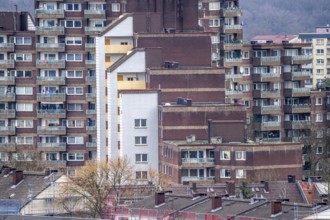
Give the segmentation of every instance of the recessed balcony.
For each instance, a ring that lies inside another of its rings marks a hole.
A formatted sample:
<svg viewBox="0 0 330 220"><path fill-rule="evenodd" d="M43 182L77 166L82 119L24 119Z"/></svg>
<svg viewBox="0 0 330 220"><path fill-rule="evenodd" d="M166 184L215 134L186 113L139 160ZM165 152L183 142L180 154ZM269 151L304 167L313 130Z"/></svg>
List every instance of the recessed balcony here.
<svg viewBox="0 0 330 220"><path fill-rule="evenodd" d="M42 102L64 102L66 99L66 94L64 93L48 93L50 94L44 93L38 93L37 96L37 101Z"/></svg>
<svg viewBox="0 0 330 220"><path fill-rule="evenodd" d="M281 65L281 57L279 56L267 56L265 57L254 57L253 60L253 65L256 66L277 66Z"/></svg>
<svg viewBox="0 0 330 220"><path fill-rule="evenodd" d="M234 7L232 8L222 8L220 11L220 16L223 17L237 17L242 16L242 10L240 8L236 7L234 9Z"/></svg>
<svg viewBox="0 0 330 220"><path fill-rule="evenodd" d="M64 18L64 10L62 9L51 9L53 10L45 9L36 9L35 12L35 17L38 18L47 19L51 18L55 19L60 18Z"/></svg>
<svg viewBox="0 0 330 220"><path fill-rule="evenodd" d="M283 77L284 75L284 80L290 81L291 80L295 80L299 81L304 80L309 80L311 77L311 73L302 71L297 71L299 72L284 72Z"/></svg>
<svg viewBox="0 0 330 220"><path fill-rule="evenodd" d="M279 121L263 121L265 122L260 123L262 122L256 122L255 125L255 130L261 131L265 131L280 130L281 128L281 122Z"/></svg>
<svg viewBox="0 0 330 220"><path fill-rule="evenodd" d="M181 158L182 166L182 167L187 168L202 167L204 168L209 167L213 167L215 166L215 162L214 158Z"/></svg>
<svg viewBox="0 0 330 220"><path fill-rule="evenodd" d="M90 19L105 19L106 15L105 10L84 10L84 17Z"/></svg>
<svg viewBox="0 0 330 220"><path fill-rule="evenodd" d="M0 100L3 102L14 102L16 98L16 97L15 93L2 93L4 94L0 94Z"/></svg>
<svg viewBox="0 0 330 220"><path fill-rule="evenodd" d="M37 84L40 85L64 85L66 84L65 79L65 77L46 77L40 76L38 77L37 78Z"/></svg>
<svg viewBox="0 0 330 220"><path fill-rule="evenodd" d="M96 44L94 43L85 43L85 50L90 52L94 52L96 47Z"/></svg>
<svg viewBox="0 0 330 220"><path fill-rule="evenodd" d="M224 58L224 66L227 67L240 66L242 63L242 58Z"/></svg>
<svg viewBox="0 0 330 220"><path fill-rule="evenodd" d="M311 112L311 105L309 104L298 104L296 105L284 105L284 113L306 113Z"/></svg>
<svg viewBox="0 0 330 220"><path fill-rule="evenodd" d="M90 101L91 102L96 101L96 94L94 93L86 93L85 98L86 96L86 101Z"/></svg>
<svg viewBox="0 0 330 220"><path fill-rule="evenodd" d="M85 60L85 67L88 68L95 68L96 64L96 61L94 60Z"/></svg>
<svg viewBox="0 0 330 220"><path fill-rule="evenodd" d="M244 45L240 42L236 42L230 43L224 42L226 43L223 43L224 50L229 50L227 51L236 50L241 50L243 46Z"/></svg>
<svg viewBox="0 0 330 220"><path fill-rule="evenodd" d="M103 29L103 27L96 27L90 26L86 26L85 29L85 34L88 35L96 35L100 33Z"/></svg>
<svg viewBox="0 0 330 220"><path fill-rule="evenodd" d="M46 69L54 68L55 69L64 69L65 67L65 60L44 60L38 59L36 62L36 66L37 68Z"/></svg>
<svg viewBox="0 0 330 220"><path fill-rule="evenodd" d="M15 61L13 60L0 60L0 68L3 69L7 69L14 68L15 66Z"/></svg>
<svg viewBox="0 0 330 220"><path fill-rule="evenodd" d="M242 29L242 25L238 24L234 25L224 25L224 33L227 34L242 33L243 27Z"/></svg>
<svg viewBox="0 0 330 220"><path fill-rule="evenodd" d="M0 126L0 135L5 135L3 136L10 135L15 135L16 133L16 128L13 126Z"/></svg>
<svg viewBox="0 0 330 220"><path fill-rule="evenodd" d="M63 35L65 34L65 30L64 27L60 26L53 26L49 27L41 26L37 26L36 29L36 34L39 35Z"/></svg>
<svg viewBox="0 0 330 220"><path fill-rule="evenodd" d="M313 57L309 55L295 55L297 56L292 56L292 63L293 65L297 65L308 64L312 62Z"/></svg>
<svg viewBox="0 0 330 220"><path fill-rule="evenodd" d="M54 135L65 135L66 133L66 127L64 126L38 126L37 130L39 135L49 135L47 134Z"/></svg>
<svg viewBox="0 0 330 220"><path fill-rule="evenodd" d="M57 118L66 118L66 110L64 109L57 109L41 110L39 109L37 112L37 117L40 118L50 118L48 119Z"/></svg>
<svg viewBox="0 0 330 220"><path fill-rule="evenodd" d="M287 129L309 129L311 125L311 121L309 120L298 120L296 121L285 121L284 124L284 128Z"/></svg>
<svg viewBox="0 0 330 220"><path fill-rule="evenodd" d="M62 152L67 150L66 147L66 143L45 143L39 142L38 145L38 149L39 151L48 152Z"/></svg>
<svg viewBox="0 0 330 220"><path fill-rule="evenodd" d="M36 46L36 50L39 52L64 52L65 50L65 44L63 43L37 43Z"/></svg>
<svg viewBox="0 0 330 220"><path fill-rule="evenodd" d="M0 85L15 85L15 77L13 76L7 76L3 77L0 77Z"/></svg>
<svg viewBox="0 0 330 220"><path fill-rule="evenodd" d="M14 50L14 43L0 43L0 52L13 52Z"/></svg>
<svg viewBox="0 0 330 220"><path fill-rule="evenodd" d="M243 92L239 90L226 90L225 92L226 96L227 96L231 98L242 98L243 94Z"/></svg>
<svg viewBox="0 0 330 220"><path fill-rule="evenodd" d="M279 105L267 105L265 106L254 106L253 109L253 113L256 114L272 114L276 115L277 114L281 114L281 106Z"/></svg>
<svg viewBox="0 0 330 220"><path fill-rule="evenodd" d="M89 85L95 85L96 83L96 76L87 76L85 79L85 83Z"/></svg>
<svg viewBox="0 0 330 220"><path fill-rule="evenodd" d="M42 163L41 164L45 166L45 167L56 168L64 168L66 167L67 161L65 160L45 160L40 162Z"/></svg>
<svg viewBox="0 0 330 220"><path fill-rule="evenodd" d="M96 134L96 129L97 131L96 126L86 126L86 130L87 134Z"/></svg>
<svg viewBox="0 0 330 220"><path fill-rule="evenodd" d="M16 143L0 143L0 151L11 152L15 152L16 150Z"/></svg>
<svg viewBox="0 0 330 220"><path fill-rule="evenodd" d="M87 142L86 145L87 148L90 148L96 150L97 146L97 143L95 142Z"/></svg>
<svg viewBox="0 0 330 220"><path fill-rule="evenodd" d="M253 98L280 98L281 94L279 89L272 89L268 90L253 90Z"/></svg>
<svg viewBox="0 0 330 220"><path fill-rule="evenodd" d="M94 109L88 109L87 111L86 109L86 114L89 115L96 115L96 110Z"/></svg>
<svg viewBox="0 0 330 220"><path fill-rule="evenodd" d="M284 91L284 96L287 97L299 97L310 96L310 94L311 88L285 88Z"/></svg>
<svg viewBox="0 0 330 220"><path fill-rule="evenodd" d="M5 118L15 118L16 116L16 110L14 109L1 109L0 112L0 118L4 119Z"/></svg>
<svg viewBox="0 0 330 220"><path fill-rule="evenodd" d="M229 80L233 82L241 82L243 79L243 75L241 74L226 74L225 76L226 80Z"/></svg>
<svg viewBox="0 0 330 220"><path fill-rule="evenodd" d="M182 176L181 179L182 183L187 182L198 182L200 184L213 184L215 179L215 177L201 177L195 176L197 177L193 176Z"/></svg>
<svg viewBox="0 0 330 220"><path fill-rule="evenodd" d="M280 73L254 73L253 76L253 81L256 82L279 82L281 80L281 76Z"/></svg>

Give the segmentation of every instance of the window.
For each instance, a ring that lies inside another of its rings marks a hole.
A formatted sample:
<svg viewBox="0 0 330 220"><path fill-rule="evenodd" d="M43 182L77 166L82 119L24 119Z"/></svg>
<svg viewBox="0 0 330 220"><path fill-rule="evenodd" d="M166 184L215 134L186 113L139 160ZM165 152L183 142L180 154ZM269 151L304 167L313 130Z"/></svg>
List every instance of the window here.
<svg viewBox="0 0 330 220"><path fill-rule="evenodd" d="M65 40L66 45L82 45L82 37L66 37Z"/></svg>
<svg viewBox="0 0 330 220"><path fill-rule="evenodd" d="M15 37L11 37L10 40L11 43L15 43L17 45L32 45L32 37L25 37L21 36L17 36Z"/></svg>
<svg viewBox="0 0 330 220"><path fill-rule="evenodd" d="M323 65L324 63L324 59L317 59L316 61L316 65Z"/></svg>
<svg viewBox="0 0 330 220"><path fill-rule="evenodd" d="M317 146L316 150L316 154L323 154L323 146Z"/></svg>
<svg viewBox="0 0 330 220"><path fill-rule="evenodd" d="M317 49L316 51L316 55L324 55L324 49Z"/></svg>
<svg viewBox="0 0 330 220"><path fill-rule="evenodd" d="M244 151L237 151L236 150L235 155L236 160L246 160L246 152Z"/></svg>
<svg viewBox="0 0 330 220"><path fill-rule="evenodd" d="M16 126L18 128L33 128L33 120L17 120L15 121L16 120L12 121L12 126Z"/></svg>
<svg viewBox="0 0 330 220"><path fill-rule="evenodd" d="M84 120L67 120L67 127L70 128L83 128L84 126Z"/></svg>
<svg viewBox="0 0 330 220"><path fill-rule="evenodd" d="M135 139L135 145L146 145L147 143L147 137L145 136L136 136Z"/></svg>
<svg viewBox="0 0 330 220"><path fill-rule="evenodd" d="M227 169L221 169L220 172L220 177L223 178L231 178L231 170Z"/></svg>
<svg viewBox="0 0 330 220"><path fill-rule="evenodd" d="M69 78L83 78L83 71L79 70L67 70L66 73L66 77Z"/></svg>
<svg viewBox="0 0 330 220"><path fill-rule="evenodd" d="M209 22L209 27L219 27L220 25L220 19L210 19Z"/></svg>
<svg viewBox="0 0 330 220"><path fill-rule="evenodd" d="M242 54L242 58L245 59L249 59L249 51L243 51Z"/></svg>
<svg viewBox="0 0 330 220"><path fill-rule="evenodd" d="M146 121L148 120L144 119L135 119L135 128L145 128L146 126Z"/></svg>
<svg viewBox="0 0 330 220"><path fill-rule="evenodd" d="M136 154L135 157L135 161L138 163L143 163L148 162L148 158L147 154Z"/></svg>
<svg viewBox="0 0 330 220"><path fill-rule="evenodd" d="M322 165L320 161L318 162L317 162L316 166L315 170L316 168L316 171L322 171Z"/></svg>
<svg viewBox="0 0 330 220"><path fill-rule="evenodd" d="M33 104L31 103L16 103L16 111L31 111L32 113L33 109Z"/></svg>
<svg viewBox="0 0 330 220"><path fill-rule="evenodd" d="M250 106L250 101L246 100L243 102L245 103L245 107L249 108Z"/></svg>
<svg viewBox="0 0 330 220"><path fill-rule="evenodd" d="M64 25L61 26L65 26L67 28L80 28L82 27L82 23L81 20L65 20L67 21L63 21L65 22ZM62 23L63 25L63 22Z"/></svg>
<svg viewBox="0 0 330 220"><path fill-rule="evenodd" d="M211 38L212 44L219 44L220 43L220 39L219 35L212 35Z"/></svg>
<svg viewBox="0 0 330 220"><path fill-rule="evenodd" d="M316 105L322 105L322 97L316 97Z"/></svg>
<svg viewBox="0 0 330 220"><path fill-rule="evenodd" d="M66 61L82 61L83 57L82 54L66 54Z"/></svg>
<svg viewBox="0 0 330 220"><path fill-rule="evenodd" d="M18 137L14 137L14 138L16 142L16 144L33 144L33 138L29 136L16 136Z"/></svg>
<svg viewBox="0 0 330 220"><path fill-rule="evenodd" d="M10 54L10 59L12 60L19 61L17 62L22 61L32 61L32 54L14 53L16 54L11 53L13 54Z"/></svg>
<svg viewBox="0 0 330 220"><path fill-rule="evenodd" d="M68 137L63 137L63 142L69 144L75 145L80 144L84 144L84 137L80 136L66 136Z"/></svg>
<svg viewBox="0 0 330 220"><path fill-rule="evenodd" d="M316 69L316 74L319 75L323 75L324 73L324 69Z"/></svg>
<svg viewBox="0 0 330 220"><path fill-rule="evenodd" d="M68 153L67 156L67 160L70 161L84 161L84 154L82 153Z"/></svg>
<svg viewBox="0 0 330 220"><path fill-rule="evenodd" d="M33 93L33 87L16 87L16 94L19 95L32 95Z"/></svg>
<svg viewBox="0 0 330 220"><path fill-rule="evenodd" d="M330 120L330 112L327 112L327 120Z"/></svg>
<svg viewBox="0 0 330 220"><path fill-rule="evenodd" d="M220 2L210 2L209 4L209 8L210 12L212 10L220 10Z"/></svg>
<svg viewBox="0 0 330 220"><path fill-rule="evenodd" d="M67 90L66 93L68 95L83 95L83 88L81 87L67 87L66 90Z"/></svg>
<svg viewBox="0 0 330 220"><path fill-rule="evenodd" d="M323 130L317 130L316 133L316 138L323 138Z"/></svg>
<svg viewBox="0 0 330 220"><path fill-rule="evenodd" d="M113 3L111 4L112 10L112 12L120 12L120 3Z"/></svg>
<svg viewBox="0 0 330 220"><path fill-rule="evenodd" d="M318 122L322 122L323 121L323 117L322 113L317 113L316 116L316 120L314 121Z"/></svg>
<svg viewBox="0 0 330 220"><path fill-rule="evenodd" d="M236 178L239 179L245 179L246 177L246 170L242 169L237 169L236 172Z"/></svg>
<svg viewBox="0 0 330 220"><path fill-rule="evenodd" d="M65 6L65 10L68 11L81 11L81 4L75 3L67 3Z"/></svg>
<svg viewBox="0 0 330 220"><path fill-rule="evenodd" d="M324 39L316 39L316 44L319 45L324 45Z"/></svg>
<svg viewBox="0 0 330 220"><path fill-rule="evenodd" d="M223 160L230 160L230 151L220 151L220 159Z"/></svg>
<svg viewBox="0 0 330 220"><path fill-rule="evenodd" d="M68 102L68 106L67 110L70 111L83 111L83 104L69 103Z"/></svg>
<svg viewBox="0 0 330 220"><path fill-rule="evenodd" d="M137 171L136 174L136 179L141 180L146 180L148 176L148 172L146 171Z"/></svg>
<svg viewBox="0 0 330 220"><path fill-rule="evenodd" d="M241 70L243 75L250 75L250 68L248 67L242 67Z"/></svg>
<svg viewBox="0 0 330 220"><path fill-rule="evenodd" d="M11 74L16 76L18 78L31 78L32 76L32 71L24 70L11 70Z"/></svg>

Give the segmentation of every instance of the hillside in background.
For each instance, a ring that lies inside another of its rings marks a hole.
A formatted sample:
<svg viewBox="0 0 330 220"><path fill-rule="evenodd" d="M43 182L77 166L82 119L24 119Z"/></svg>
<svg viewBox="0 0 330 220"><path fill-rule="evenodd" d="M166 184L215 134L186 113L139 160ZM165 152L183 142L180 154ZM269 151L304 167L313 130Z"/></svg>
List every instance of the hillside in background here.
<svg viewBox="0 0 330 220"><path fill-rule="evenodd" d="M329 0L240 0L240 4L243 11L242 21L244 25L244 37L245 41L249 41L254 35L269 34L294 34L312 32L316 26L321 26L330 23L330 9ZM14 4L18 5L18 11L30 11L33 15L34 7L34 0L0 0L0 11L11 11L15 10Z"/></svg>

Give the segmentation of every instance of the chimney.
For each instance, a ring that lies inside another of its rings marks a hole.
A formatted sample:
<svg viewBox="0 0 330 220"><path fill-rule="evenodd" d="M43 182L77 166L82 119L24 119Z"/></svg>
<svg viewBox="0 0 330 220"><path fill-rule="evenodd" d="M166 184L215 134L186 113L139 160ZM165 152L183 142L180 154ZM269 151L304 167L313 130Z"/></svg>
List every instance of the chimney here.
<svg viewBox="0 0 330 220"><path fill-rule="evenodd" d="M264 183L264 190L267 192L269 192L269 183L270 182L266 181Z"/></svg>
<svg viewBox="0 0 330 220"><path fill-rule="evenodd" d="M23 180L23 171L19 170L14 170L13 173L13 185L16 185Z"/></svg>
<svg viewBox="0 0 330 220"><path fill-rule="evenodd" d="M165 204L165 192L155 192L155 207L158 207L164 204Z"/></svg>
<svg viewBox="0 0 330 220"><path fill-rule="evenodd" d="M212 211L215 211L222 207L222 200L221 196L215 196L213 197L212 198Z"/></svg>
<svg viewBox="0 0 330 220"><path fill-rule="evenodd" d="M233 181L227 181L226 184L226 190L229 195L230 196L235 195L235 182Z"/></svg>
<svg viewBox="0 0 330 220"><path fill-rule="evenodd" d="M271 216L275 216L281 213L282 211L282 202L280 201L272 201L271 204Z"/></svg>

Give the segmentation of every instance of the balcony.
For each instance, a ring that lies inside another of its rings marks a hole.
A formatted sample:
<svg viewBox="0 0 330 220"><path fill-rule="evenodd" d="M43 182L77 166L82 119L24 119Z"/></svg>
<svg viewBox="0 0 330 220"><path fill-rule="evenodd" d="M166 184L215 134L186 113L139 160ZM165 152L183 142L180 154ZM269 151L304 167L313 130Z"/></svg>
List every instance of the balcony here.
<svg viewBox="0 0 330 220"><path fill-rule="evenodd" d="M7 69L14 68L15 66L15 61L13 60L0 60L0 68L3 69Z"/></svg>
<svg viewBox="0 0 330 220"><path fill-rule="evenodd" d="M39 151L48 152L62 152L67 150L66 147L66 143L45 143L39 142L38 145L38 149Z"/></svg>
<svg viewBox="0 0 330 220"><path fill-rule="evenodd" d="M87 51L91 52L95 51L96 45L95 43L85 43L85 51Z"/></svg>
<svg viewBox="0 0 330 220"><path fill-rule="evenodd" d="M96 64L96 61L94 60L85 60L85 67L88 68L95 68Z"/></svg>
<svg viewBox="0 0 330 220"><path fill-rule="evenodd" d="M220 13L220 17L237 17L242 16L242 10L240 8L236 7L234 8L225 8L221 9Z"/></svg>
<svg viewBox="0 0 330 220"><path fill-rule="evenodd" d="M133 48L133 45L107 45L105 49L107 49L104 51L108 54L125 54Z"/></svg>
<svg viewBox="0 0 330 220"><path fill-rule="evenodd" d="M243 93L242 91L234 90L226 90L225 92L226 96L229 96L231 98L242 98L243 94Z"/></svg>
<svg viewBox="0 0 330 220"><path fill-rule="evenodd" d="M182 163L182 167L186 168L203 167L203 168L208 167L213 167L215 166L215 162L214 158L181 158Z"/></svg>
<svg viewBox="0 0 330 220"><path fill-rule="evenodd" d="M266 57L254 57L253 60L253 65L256 66L277 66L281 65L281 57L279 56L268 56Z"/></svg>
<svg viewBox="0 0 330 220"><path fill-rule="evenodd" d="M64 126L38 126L37 130L39 135L50 135L48 134L55 135L65 135L66 133L66 127Z"/></svg>
<svg viewBox="0 0 330 220"><path fill-rule="evenodd" d="M226 41L223 45L224 50L228 51L233 50L241 50L243 46L244 45L240 42L230 43L226 43Z"/></svg>
<svg viewBox="0 0 330 220"><path fill-rule="evenodd" d="M261 131L265 131L280 130L281 128L281 122L279 121L265 121L261 123L260 122L256 122L255 125L255 130Z"/></svg>
<svg viewBox="0 0 330 220"><path fill-rule="evenodd" d="M269 143L280 142L281 142L281 138L262 138L263 142Z"/></svg>
<svg viewBox="0 0 330 220"><path fill-rule="evenodd" d="M96 76L86 76L85 81L85 83L89 85L93 85L96 84Z"/></svg>
<svg viewBox="0 0 330 220"><path fill-rule="evenodd" d="M65 79L65 77L44 77L40 76L38 77L37 78L37 84L40 85L64 85L66 84Z"/></svg>
<svg viewBox="0 0 330 220"><path fill-rule="evenodd" d="M14 102L16 100L16 96L15 93L3 93L5 94L0 94L0 98L1 102Z"/></svg>
<svg viewBox="0 0 330 220"><path fill-rule="evenodd" d="M7 76L3 77L0 77L0 85L15 85L15 77L13 76Z"/></svg>
<svg viewBox="0 0 330 220"><path fill-rule="evenodd" d="M253 109L253 113L256 114L260 115L261 114L276 114L274 115L279 114L281 114L281 106L279 105L269 105L267 106L254 106Z"/></svg>
<svg viewBox="0 0 330 220"><path fill-rule="evenodd" d="M100 33L103 29L103 27L98 27L86 26L85 29L85 34L88 35L96 35Z"/></svg>
<svg viewBox="0 0 330 220"><path fill-rule="evenodd" d="M36 29L36 34L39 35L63 35L65 34L65 30L64 27L58 26L47 27L43 26L37 26Z"/></svg>
<svg viewBox="0 0 330 220"><path fill-rule="evenodd" d="M85 98L86 96L86 101L88 101L92 102L96 101L96 94L94 93L86 93Z"/></svg>
<svg viewBox="0 0 330 220"><path fill-rule="evenodd" d="M104 10L84 10L84 17L90 19L104 19L106 18L106 14Z"/></svg>
<svg viewBox="0 0 330 220"><path fill-rule="evenodd" d="M284 72L284 80L290 81L293 80L301 81L302 80L307 80L311 78L311 74L308 72L303 72L299 71L301 72Z"/></svg>
<svg viewBox="0 0 330 220"><path fill-rule="evenodd" d="M241 74L226 74L225 76L226 80L229 80L233 82L239 82L243 80L243 75Z"/></svg>
<svg viewBox="0 0 330 220"><path fill-rule="evenodd" d="M227 34L242 33L243 27L242 29L242 25L238 24L236 25L224 25L224 33Z"/></svg>
<svg viewBox="0 0 330 220"><path fill-rule="evenodd" d="M297 56L292 56L292 63L293 65L297 65L308 64L312 62L312 56L308 55L295 55Z"/></svg>
<svg viewBox="0 0 330 220"><path fill-rule="evenodd" d="M311 88L288 88L284 89L284 96L287 97L299 97L310 96L310 94Z"/></svg>
<svg viewBox="0 0 330 220"><path fill-rule="evenodd" d="M65 168L67 163L67 161L65 160L46 160L41 162L43 166L44 165L45 167L54 168Z"/></svg>
<svg viewBox="0 0 330 220"><path fill-rule="evenodd" d="M0 126L0 133L1 137L2 135L6 136L7 135L15 135L16 133L16 128L13 126Z"/></svg>
<svg viewBox="0 0 330 220"><path fill-rule="evenodd" d="M214 182L215 177L195 177L189 176L191 177L186 176L182 176L181 179L182 183L187 182L192 182L190 181L197 182L200 184L213 184Z"/></svg>
<svg viewBox="0 0 330 220"><path fill-rule="evenodd" d="M36 46L36 50L39 52L64 52L65 50L65 44L63 43L37 43Z"/></svg>
<svg viewBox="0 0 330 220"><path fill-rule="evenodd" d="M37 96L37 101L42 102L64 102L66 100L66 96L65 93L52 93L48 94L42 93L38 93Z"/></svg>
<svg viewBox="0 0 330 220"><path fill-rule="evenodd" d="M86 130L87 134L96 134L96 129L97 131L96 126L86 126Z"/></svg>
<svg viewBox="0 0 330 220"><path fill-rule="evenodd" d="M1 109L0 112L0 117L1 119L8 118L14 118L16 117L16 113L15 109Z"/></svg>
<svg viewBox="0 0 330 220"><path fill-rule="evenodd" d="M93 110L86 110L86 114L89 115L96 115L96 110L95 109Z"/></svg>
<svg viewBox="0 0 330 220"><path fill-rule="evenodd" d="M311 124L311 121L309 120L300 120L298 121L285 121L284 124L284 128L287 129L309 129Z"/></svg>
<svg viewBox="0 0 330 220"><path fill-rule="evenodd" d="M64 109L54 109L52 110L38 110L37 113L37 117L40 118L46 118L50 119L55 118L66 118L66 110Z"/></svg>
<svg viewBox="0 0 330 220"><path fill-rule="evenodd" d="M280 90L278 89L273 89L271 90L253 90L253 98L280 98L281 96Z"/></svg>
<svg viewBox="0 0 330 220"><path fill-rule="evenodd" d="M16 150L16 143L0 143L0 151L2 152L6 151L4 152L15 152Z"/></svg>
<svg viewBox="0 0 330 220"><path fill-rule="evenodd" d="M64 10L62 9L46 10L48 9L36 9L35 12L35 17L38 18L45 19L54 18L52 19L60 18L64 18Z"/></svg>
<svg viewBox="0 0 330 220"><path fill-rule="evenodd" d="M95 142L86 142L86 147L89 148L93 148L91 149L96 150L97 146L97 143Z"/></svg>
<svg viewBox="0 0 330 220"><path fill-rule="evenodd" d="M254 73L253 76L253 81L256 82L277 82L281 81L281 77L280 73L264 73L258 74L260 73Z"/></svg>
<svg viewBox="0 0 330 220"><path fill-rule="evenodd" d="M306 113L311 112L311 105L309 104L299 104L297 105L284 105L284 113Z"/></svg>
<svg viewBox="0 0 330 220"><path fill-rule="evenodd" d="M0 52L13 52L14 50L14 43L0 43Z"/></svg>
<svg viewBox="0 0 330 220"><path fill-rule="evenodd" d="M65 60L42 60L38 59L36 62L36 66L37 68L48 69L52 68L57 69L64 69L65 67Z"/></svg>
<svg viewBox="0 0 330 220"><path fill-rule="evenodd" d="M240 66L242 63L242 59L240 58L224 58L224 66L227 67Z"/></svg>

